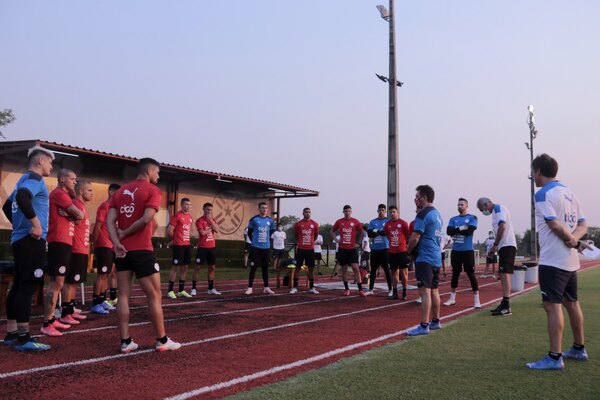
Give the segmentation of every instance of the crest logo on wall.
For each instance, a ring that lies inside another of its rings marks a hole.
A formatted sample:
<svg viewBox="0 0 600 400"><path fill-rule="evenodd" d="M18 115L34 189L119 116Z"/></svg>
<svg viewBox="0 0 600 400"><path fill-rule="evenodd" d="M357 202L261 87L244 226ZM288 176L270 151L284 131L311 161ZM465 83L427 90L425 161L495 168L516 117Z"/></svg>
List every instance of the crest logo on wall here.
<svg viewBox="0 0 600 400"><path fill-rule="evenodd" d="M226 235L234 234L241 226L244 219L244 209L242 200L239 194L231 191L222 191L217 194L213 202L213 215L216 220L219 227L219 233Z"/></svg>

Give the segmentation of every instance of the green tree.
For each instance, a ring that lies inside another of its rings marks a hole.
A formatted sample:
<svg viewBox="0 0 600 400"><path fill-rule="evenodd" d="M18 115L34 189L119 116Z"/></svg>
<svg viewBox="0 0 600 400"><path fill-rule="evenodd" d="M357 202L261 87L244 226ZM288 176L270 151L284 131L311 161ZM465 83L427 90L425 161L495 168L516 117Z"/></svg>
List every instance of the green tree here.
<svg viewBox="0 0 600 400"><path fill-rule="evenodd" d="M332 224L326 223L321 225L320 226L319 233L322 235L323 239L323 249L325 249L329 246L331 248L333 240L333 236L332 238L331 233Z"/></svg>
<svg viewBox="0 0 600 400"><path fill-rule="evenodd" d="M286 238L287 243L294 243L296 239L295 237L294 226L299 220L299 218L295 216L291 215L286 215L288 216L283 216L281 217L279 222L283 225L284 230L286 233Z"/></svg>
<svg viewBox="0 0 600 400"><path fill-rule="evenodd" d="M5 109L2 111L0 111L0 127L3 127L13 122L16 118L13 113L11 109ZM0 137L5 138L6 140L6 138L2 132L1 130L0 133Z"/></svg>

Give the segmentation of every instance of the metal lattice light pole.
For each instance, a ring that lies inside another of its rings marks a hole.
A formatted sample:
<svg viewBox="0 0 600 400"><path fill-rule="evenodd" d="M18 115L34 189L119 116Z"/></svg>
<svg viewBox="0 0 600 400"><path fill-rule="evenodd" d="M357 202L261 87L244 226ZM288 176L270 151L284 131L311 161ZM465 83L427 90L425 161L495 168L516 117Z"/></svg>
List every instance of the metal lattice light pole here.
<svg viewBox="0 0 600 400"><path fill-rule="evenodd" d="M377 6L382 18L389 23L389 78L376 74L379 79L389 84L389 105L388 138L388 164L387 187L387 206L396 205L400 212L399 195L399 187L398 160L397 105L396 94L397 86L402 86L402 83L396 81L395 39L394 11L394 0L389 0L389 11L382 5Z"/></svg>
<svg viewBox="0 0 600 400"><path fill-rule="evenodd" d="M534 113L534 109L533 105L528 105L528 123L530 135L529 142L525 142L525 144L530 153L530 196L531 217L530 240L530 260L537 260L537 243L535 219L535 213L534 192L535 188L533 174L533 169L532 171L531 166L533 159L533 141L537 136L537 131L535 127Z"/></svg>

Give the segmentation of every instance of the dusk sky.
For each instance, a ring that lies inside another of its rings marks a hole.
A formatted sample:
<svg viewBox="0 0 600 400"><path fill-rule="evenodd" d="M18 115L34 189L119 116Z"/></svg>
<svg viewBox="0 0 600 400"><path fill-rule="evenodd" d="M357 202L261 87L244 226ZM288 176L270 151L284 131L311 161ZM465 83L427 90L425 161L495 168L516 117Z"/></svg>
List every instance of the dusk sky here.
<svg viewBox="0 0 600 400"><path fill-rule="evenodd" d="M18 119L2 130L9 140L41 139L137 157L150 156L163 162L284 183L321 191L319 198L282 201L283 213L300 216L303 206L311 206L315 220L332 223L341 216L344 203L352 205L355 217L365 222L375 217L377 204L386 200L388 90L374 73L388 75L388 26L375 7L382 0L226 1L0 1L0 35L2 42L0 109L11 108ZM524 144L529 138L526 107L533 103L539 136L534 143L535 153L547 152L560 162L559 178L578 195L590 225L600 226L600 196L597 160L600 147L600 2L592 0L552 1L425 0L396 2L397 73L404 86L398 90L401 218L413 220L415 186L429 183L436 191L435 203L446 221L455 214L457 197L468 198L481 226L475 238L482 239L491 226L491 218L482 216L474 207L478 196L487 196L511 209L517 234L529 228L529 153Z"/></svg>

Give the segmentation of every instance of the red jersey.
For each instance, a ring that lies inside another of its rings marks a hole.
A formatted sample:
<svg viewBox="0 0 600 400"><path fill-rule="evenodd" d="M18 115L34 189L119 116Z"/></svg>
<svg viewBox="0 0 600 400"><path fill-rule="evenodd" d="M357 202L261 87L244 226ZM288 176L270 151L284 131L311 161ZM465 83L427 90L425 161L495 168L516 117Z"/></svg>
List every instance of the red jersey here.
<svg viewBox="0 0 600 400"><path fill-rule="evenodd" d="M178 212L171 216L169 224L174 227L173 236L173 240L172 244L179 246L190 246L190 233L193 220L191 215L180 210Z"/></svg>
<svg viewBox="0 0 600 400"><path fill-rule="evenodd" d="M401 219L396 220L389 220L384 226L384 231L389 241L389 253L401 253L407 251L407 243L409 235L409 227L407 222Z"/></svg>
<svg viewBox="0 0 600 400"><path fill-rule="evenodd" d="M362 225L357 219L353 218L346 219L342 218L335 222L332 228L333 231L339 231L340 238L339 247L341 249L354 249L356 242L356 233L363 231Z"/></svg>
<svg viewBox="0 0 600 400"><path fill-rule="evenodd" d="M84 213L84 217L79 224L75 224L74 234L73 239L73 245L72 252L75 254L89 254L89 246L90 226L89 213L88 213L84 203L79 199L74 199L73 203Z"/></svg>
<svg viewBox="0 0 600 400"><path fill-rule="evenodd" d="M106 248L113 248L113 245L110 239L108 231L106 225L106 218L108 213L109 205L109 200L105 200L99 207L96 214L96 219L95 224L99 224L100 232L96 241L94 244L95 248L105 247Z"/></svg>
<svg viewBox="0 0 600 400"><path fill-rule="evenodd" d="M126 229L143 216L145 209L150 208L159 211L162 195L160 189L146 180L138 179L123 186L117 191L110 202L110 208L116 209L117 215L117 227L122 230ZM153 223L151 222L137 232L122 239L121 242L127 251L144 250L153 250L152 240L153 227Z"/></svg>
<svg viewBox="0 0 600 400"><path fill-rule="evenodd" d="M49 198L50 211L49 212L49 225L47 237L47 242L59 242L72 245L75 226L74 221L68 217L64 217L58 214L59 209L66 210L73 204L73 200L66 191L61 188L57 187L50 193Z"/></svg>
<svg viewBox="0 0 600 400"><path fill-rule="evenodd" d="M211 224L208 218L204 216L201 217L196 220L196 228L198 229L199 235L198 248L203 248L214 249L216 246L216 242L212 228L207 235L202 235L201 230L205 230L211 228ZM213 224L217 225L216 219L213 219Z"/></svg>
<svg viewBox="0 0 600 400"><path fill-rule="evenodd" d="M302 219L295 224L294 228L298 249L309 250L314 250L314 242L319 233L319 224L311 219L306 220Z"/></svg>
<svg viewBox="0 0 600 400"><path fill-rule="evenodd" d="M415 220L413 220L409 225L409 236L413 234L414 228Z"/></svg>

